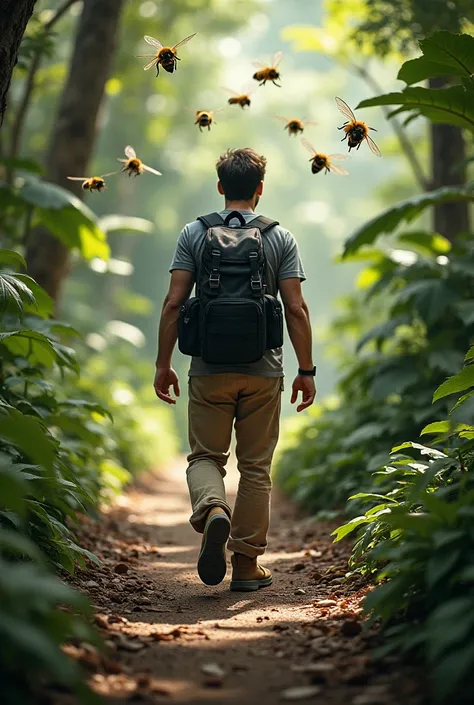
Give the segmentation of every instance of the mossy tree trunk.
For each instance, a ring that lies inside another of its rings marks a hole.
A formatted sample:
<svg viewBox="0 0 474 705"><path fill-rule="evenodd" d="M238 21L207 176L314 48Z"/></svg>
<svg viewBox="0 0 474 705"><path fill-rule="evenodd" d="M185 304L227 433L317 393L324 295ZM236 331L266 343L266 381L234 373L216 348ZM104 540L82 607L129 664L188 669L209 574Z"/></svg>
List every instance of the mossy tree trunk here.
<svg viewBox="0 0 474 705"><path fill-rule="evenodd" d="M88 174L90 160L96 140L98 119L104 96L106 82L109 77L115 52L120 19L125 0L84 0L84 6L78 24L73 55L67 80L62 93L46 159L46 180L71 190L79 197L84 197L80 185L67 180L67 176L83 176ZM31 232L27 245L26 256L29 274L58 302L62 283L70 270L70 257L68 248L43 228Z"/></svg>

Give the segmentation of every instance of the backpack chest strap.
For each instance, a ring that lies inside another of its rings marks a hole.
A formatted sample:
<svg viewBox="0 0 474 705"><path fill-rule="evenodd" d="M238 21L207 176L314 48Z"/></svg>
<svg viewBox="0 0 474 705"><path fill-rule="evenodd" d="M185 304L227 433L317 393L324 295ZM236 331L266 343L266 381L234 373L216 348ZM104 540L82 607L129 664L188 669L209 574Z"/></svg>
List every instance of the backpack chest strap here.
<svg viewBox="0 0 474 705"><path fill-rule="evenodd" d="M251 251L249 254L249 258L251 274L251 280L250 282L252 291L255 296L262 296L264 288L259 265L259 257L257 251Z"/></svg>

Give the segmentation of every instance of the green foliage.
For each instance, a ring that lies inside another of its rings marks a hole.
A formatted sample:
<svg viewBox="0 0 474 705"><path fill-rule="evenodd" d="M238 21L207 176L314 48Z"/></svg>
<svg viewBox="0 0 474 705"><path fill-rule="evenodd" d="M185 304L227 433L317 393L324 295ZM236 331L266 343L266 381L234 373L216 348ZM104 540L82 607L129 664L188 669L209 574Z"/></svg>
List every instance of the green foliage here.
<svg viewBox="0 0 474 705"><path fill-rule="evenodd" d="M353 549L351 566L354 571L373 574L378 585L365 599L365 611L374 619L382 619L387 641L381 653L394 652L413 655L423 660L429 669L434 702L444 703L454 696L464 703L472 690L474 667L474 619L469 618L474 602L474 562L471 548L474 532L474 425L455 424L450 420L430 424L421 433L437 435L436 443L444 445L444 450L407 441L393 449L390 462L375 475L379 493L359 493L350 498L369 507L365 512L334 531L337 541L356 531L358 536ZM458 381L458 391L463 391L471 385Z"/></svg>
<svg viewBox="0 0 474 705"><path fill-rule="evenodd" d="M474 73L474 38L466 34L453 34L447 31L440 31L418 42L424 56L403 63L397 77L408 85L414 84L432 77L447 76L471 79Z"/></svg>

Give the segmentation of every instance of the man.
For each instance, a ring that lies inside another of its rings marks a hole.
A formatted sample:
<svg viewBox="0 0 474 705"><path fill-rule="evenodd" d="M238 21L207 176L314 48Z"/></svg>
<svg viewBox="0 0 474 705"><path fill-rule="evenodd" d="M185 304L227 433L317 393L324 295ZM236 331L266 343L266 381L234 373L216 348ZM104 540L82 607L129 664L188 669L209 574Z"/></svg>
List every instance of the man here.
<svg viewBox="0 0 474 705"><path fill-rule="evenodd" d="M202 581L211 586L223 581L226 570L225 547L229 534L228 549L233 552L231 590L250 591L271 585L271 572L258 564L257 558L264 553L267 545L271 488L270 467L279 432L280 400L283 384L282 349L266 350L260 361L243 364L207 364L199 357L193 357L189 374L189 438L191 450L188 460L187 478L193 512L190 521L195 531L204 534L197 568ZM312 353L312 339L309 312L300 289L305 277L296 242L290 232L277 225L262 234L265 257L265 281L268 293L274 296L279 292L283 301L287 329L298 360L299 369L292 386L291 403L295 403L301 391L302 397L296 411L300 412L312 404L316 394ZM177 339L178 319L182 306L189 298L202 264L206 228L199 220L185 226L179 237L171 268L171 283L162 309L154 386L157 396L168 404L177 403L169 391L172 386L176 398L180 394L178 378L170 364ZM265 158L248 149L228 150L217 162L218 192L225 197L225 209L218 214L224 218L234 211L241 213L246 224L256 218L255 209L262 195L266 164ZM237 445L236 450L240 480L233 513L227 501L223 481L234 421Z"/></svg>

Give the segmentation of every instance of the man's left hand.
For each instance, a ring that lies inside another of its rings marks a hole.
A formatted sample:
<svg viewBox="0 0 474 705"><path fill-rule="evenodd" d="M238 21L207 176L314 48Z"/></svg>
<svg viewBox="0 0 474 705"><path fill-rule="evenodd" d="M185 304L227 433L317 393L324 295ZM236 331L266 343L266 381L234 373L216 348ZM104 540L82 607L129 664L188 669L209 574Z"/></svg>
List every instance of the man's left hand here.
<svg viewBox="0 0 474 705"><path fill-rule="evenodd" d="M168 404L172 405L176 404L176 400L171 396L170 387L173 387L173 390L176 397L180 396L179 380L175 371L171 368L158 368L157 367L153 384L157 397Z"/></svg>

